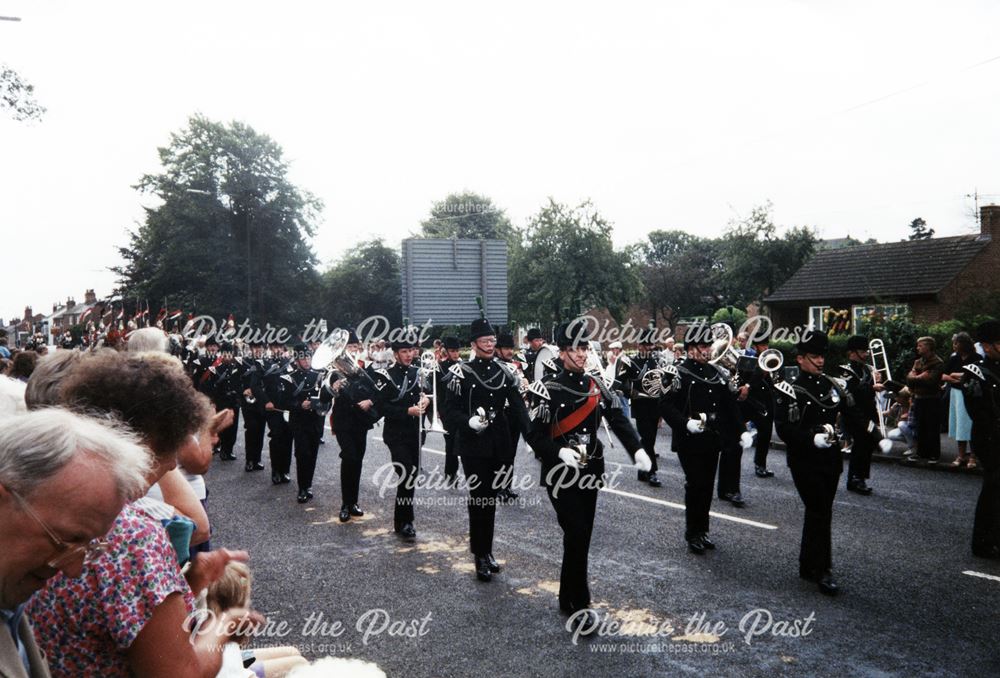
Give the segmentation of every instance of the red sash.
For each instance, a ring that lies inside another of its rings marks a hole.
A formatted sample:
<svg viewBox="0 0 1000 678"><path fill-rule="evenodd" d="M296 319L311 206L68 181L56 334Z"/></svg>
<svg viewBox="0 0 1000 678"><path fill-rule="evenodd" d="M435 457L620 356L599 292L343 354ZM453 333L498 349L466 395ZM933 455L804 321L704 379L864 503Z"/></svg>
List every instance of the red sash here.
<svg viewBox="0 0 1000 678"><path fill-rule="evenodd" d="M554 439L560 437L574 429L584 421L595 409L600 399L600 391L591 396L589 396L582 406L565 417L551 425L550 436Z"/></svg>

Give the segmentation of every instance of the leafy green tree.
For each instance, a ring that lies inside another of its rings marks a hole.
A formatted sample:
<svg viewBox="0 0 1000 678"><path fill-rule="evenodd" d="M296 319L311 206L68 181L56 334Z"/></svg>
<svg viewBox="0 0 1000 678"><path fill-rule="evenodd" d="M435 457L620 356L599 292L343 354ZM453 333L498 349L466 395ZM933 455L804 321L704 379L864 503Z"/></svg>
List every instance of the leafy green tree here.
<svg viewBox="0 0 1000 678"><path fill-rule="evenodd" d="M225 125L196 114L185 129L171 136L169 144L159 149L162 172L143 176L136 188L163 201L159 207L147 208L144 222L130 236L129 245L119 248L125 265L112 269L119 275L119 297L151 300L155 304L165 297L170 305L218 317L231 312L256 324L295 324L313 317L320 285L315 258L307 239L313 235L315 219L322 206L319 201L290 182L282 150L273 140L238 121Z"/></svg>
<svg viewBox="0 0 1000 678"><path fill-rule="evenodd" d="M33 120L40 120L46 111L45 107L38 103L34 95L34 87L15 71L7 66L3 65L0 68L0 111L6 111L16 120L20 121Z"/></svg>
<svg viewBox="0 0 1000 678"><path fill-rule="evenodd" d="M612 224L602 217L589 201L575 207L558 203L550 198L549 203L531 218L524 234L523 245L516 249L509 268L511 316L519 322L542 322L561 321L590 308L607 308L614 318L619 320L627 307L641 295L641 281L638 268L628 252L615 250L611 238Z"/></svg>
<svg viewBox="0 0 1000 678"><path fill-rule="evenodd" d="M466 192L449 194L444 200L434 203L431 209L430 217L421 223L421 235L426 238L503 239L510 243L518 238L518 234L503 210L494 205L490 198L473 192Z"/></svg>
<svg viewBox="0 0 1000 678"><path fill-rule="evenodd" d="M720 282L723 295L727 303L742 307L771 293L795 273L814 253L817 241L815 234L811 229L800 227L792 228L779 238L771 216L771 203L753 208L750 217L741 221L731 223L720 244L723 263L723 271Z"/></svg>
<svg viewBox="0 0 1000 678"><path fill-rule="evenodd" d="M921 218L915 218L909 226L911 233L907 240L913 241L929 239L933 237L936 229L928 228L925 220Z"/></svg>
<svg viewBox="0 0 1000 678"><path fill-rule="evenodd" d="M323 311L326 318L331 322L330 327L357 326L361 320L374 315L385 315L394 327L401 323L401 296L400 255L396 250L386 245L380 237L358 245L350 250L332 267L322 275L325 304Z"/></svg>
<svg viewBox="0 0 1000 678"><path fill-rule="evenodd" d="M643 283L643 304L654 318L661 316L667 319L671 329L675 329L681 317L706 315L721 301L716 297L722 265L717 241L703 238L678 230L669 231L657 230L648 234L647 240L631 248L633 256L638 263L640 275Z"/></svg>

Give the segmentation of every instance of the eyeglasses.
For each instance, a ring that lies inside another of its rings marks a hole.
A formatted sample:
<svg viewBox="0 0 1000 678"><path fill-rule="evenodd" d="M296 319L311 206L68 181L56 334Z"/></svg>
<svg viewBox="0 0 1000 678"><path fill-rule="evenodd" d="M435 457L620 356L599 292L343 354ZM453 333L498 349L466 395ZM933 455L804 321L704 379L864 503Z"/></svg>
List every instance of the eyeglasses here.
<svg viewBox="0 0 1000 678"><path fill-rule="evenodd" d="M54 569L59 569L67 563L82 556L85 562L90 562L109 549L109 542L105 539L96 538L91 540L86 544L70 544L60 539L53 531L38 515L25 499L13 490L6 488L8 493L17 501L23 511L29 515L38 525L42 527L49 539L58 551L57 555L45 564Z"/></svg>

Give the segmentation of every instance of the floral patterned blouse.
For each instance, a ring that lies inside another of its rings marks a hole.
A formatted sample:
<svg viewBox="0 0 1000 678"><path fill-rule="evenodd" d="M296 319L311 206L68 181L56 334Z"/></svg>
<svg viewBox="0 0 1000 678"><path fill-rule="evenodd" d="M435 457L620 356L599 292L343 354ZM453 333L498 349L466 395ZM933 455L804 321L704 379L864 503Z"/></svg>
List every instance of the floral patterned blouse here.
<svg viewBox="0 0 1000 678"><path fill-rule="evenodd" d="M70 579L60 572L30 599L28 610L40 647L45 654L53 677L65 676L126 677L130 675L126 651L151 617L156 607L170 594L181 593L189 612L194 610L194 600L187 582L181 573L169 537L159 521L143 512L136 505L128 504L119 515L108 537L110 544L108 551L85 565L80 579Z"/></svg>

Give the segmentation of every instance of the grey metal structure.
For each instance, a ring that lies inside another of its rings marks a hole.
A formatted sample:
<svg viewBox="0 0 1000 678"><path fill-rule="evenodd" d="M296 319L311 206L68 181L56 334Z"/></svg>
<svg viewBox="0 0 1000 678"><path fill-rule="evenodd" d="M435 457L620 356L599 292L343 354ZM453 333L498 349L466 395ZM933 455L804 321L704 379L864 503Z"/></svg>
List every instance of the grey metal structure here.
<svg viewBox="0 0 1000 678"><path fill-rule="evenodd" d="M465 324L480 316L475 297L482 296L488 319L495 324L508 323L507 243L502 240L448 239L428 239L410 238L402 242L402 316L419 325L429 321L436 325L451 324Z"/></svg>

